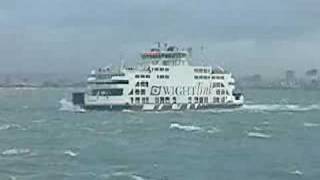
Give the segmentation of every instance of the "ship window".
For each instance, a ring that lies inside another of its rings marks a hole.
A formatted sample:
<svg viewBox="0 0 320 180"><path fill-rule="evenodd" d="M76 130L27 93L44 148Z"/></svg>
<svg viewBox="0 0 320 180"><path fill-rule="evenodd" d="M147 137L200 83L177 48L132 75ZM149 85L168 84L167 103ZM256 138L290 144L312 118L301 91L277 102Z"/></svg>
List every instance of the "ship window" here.
<svg viewBox="0 0 320 180"><path fill-rule="evenodd" d="M160 79L164 79L164 75L160 75Z"/></svg>
<svg viewBox="0 0 320 180"><path fill-rule="evenodd" d="M164 67L163 69L161 66L160 71L164 71Z"/></svg>
<svg viewBox="0 0 320 180"><path fill-rule="evenodd" d="M198 98L201 100L199 100L201 104L202 102L203 104L203 97Z"/></svg>
<svg viewBox="0 0 320 180"><path fill-rule="evenodd" d="M135 89L135 94L138 95L140 94L140 90L139 89Z"/></svg>
<svg viewBox="0 0 320 180"><path fill-rule="evenodd" d="M138 104L140 104L140 98L138 97L135 98L135 103Z"/></svg>
<svg viewBox="0 0 320 180"><path fill-rule="evenodd" d="M149 103L149 99L150 98L146 97L146 103Z"/></svg>
<svg viewBox="0 0 320 180"><path fill-rule="evenodd" d="M158 68L154 68L155 71L158 71L160 69Z"/></svg>
<svg viewBox="0 0 320 180"><path fill-rule="evenodd" d="M155 104L159 104L159 97L155 97Z"/></svg>
<svg viewBox="0 0 320 180"><path fill-rule="evenodd" d="M208 103L208 97L205 97L204 99L204 103Z"/></svg>
<svg viewBox="0 0 320 180"><path fill-rule="evenodd" d="M169 79L169 75L165 75L165 79Z"/></svg>
<svg viewBox="0 0 320 180"><path fill-rule="evenodd" d="M134 102L134 98L133 97L129 98L131 99L131 104L135 103Z"/></svg>
<svg viewBox="0 0 320 180"><path fill-rule="evenodd" d="M173 97L172 100L175 105L176 102L176 97Z"/></svg>
<svg viewBox="0 0 320 180"><path fill-rule="evenodd" d="M212 79L215 79L215 76L212 76Z"/></svg>
<svg viewBox="0 0 320 180"><path fill-rule="evenodd" d="M169 68L165 68L165 71L169 71Z"/></svg>
<svg viewBox="0 0 320 180"><path fill-rule="evenodd" d="M140 86L140 82L137 82L135 86L138 87Z"/></svg>
<svg viewBox="0 0 320 180"><path fill-rule="evenodd" d="M192 103L192 97L188 97L188 103Z"/></svg>
<svg viewBox="0 0 320 180"><path fill-rule="evenodd" d="M220 89L216 90L216 94L219 95L220 95L220 90L218 90Z"/></svg>
<svg viewBox="0 0 320 180"><path fill-rule="evenodd" d="M145 75L140 75L141 78L145 78Z"/></svg>
<svg viewBox="0 0 320 180"><path fill-rule="evenodd" d="M214 97L213 99L213 103L219 103L219 97Z"/></svg>
<svg viewBox="0 0 320 180"><path fill-rule="evenodd" d="M150 78L150 75L146 75L146 78Z"/></svg>
<svg viewBox="0 0 320 180"><path fill-rule="evenodd" d="M141 100L142 100L142 104L145 104L145 97L142 97Z"/></svg>
<svg viewBox="0 0 320 180"><path fill-rule="evenodd" d="M131 90L128 95L133 95L133 90Z"/></svg>
<svg viewBox="0 0 320 180"><path fill-rule="evenodd" d="M222 97L221 102L224 103L225 103L225 97Z"/></svg>
<svg viewBox="0 0 320 180"><path fill-rule="evenodd" d="M163 104L164 104L164 100L165 98L164 97L160 97L160 103Z"/></svg>
<svg viewBox="0 0 320 180"><path fill-rule="evenodd" d="M198 97L194 97L194 103L198 103Z"/></svg>
<svg viewBox="0 0 320 180"><path fill-rule="evenodd" d="M199 77L198 76L194 76L194 79L198 79Z"/></svg>
<svg viewBox="0 0 320 180"><path fill-rule="evenodd" d="M224 95L225 94L225 90L221 90L221 95Z"/></svg>
<svg viewBox="0 0 320 180"><path fill-rule="evenodd" d="M135 75L135 78L139 78L139 75Z"/></svg>
<svg viewBox="0 0 320 180"><path fill-rule="evenodd" d="M170 97L166 97L165 99L165 103L168 104L170 103Z"/></svg>
<svg viewBox="0 0 320 180"><path fill-rule="evenodd" d="M221 87L225 87L223 83L221 83Z"/></svg>
<svg viewBox="0 0 320 180"><path fill-rule="evenodd" d="M145 95L146 94L146 90L145 89L141 89L141 93L140 91L141 95Z"/></svg>

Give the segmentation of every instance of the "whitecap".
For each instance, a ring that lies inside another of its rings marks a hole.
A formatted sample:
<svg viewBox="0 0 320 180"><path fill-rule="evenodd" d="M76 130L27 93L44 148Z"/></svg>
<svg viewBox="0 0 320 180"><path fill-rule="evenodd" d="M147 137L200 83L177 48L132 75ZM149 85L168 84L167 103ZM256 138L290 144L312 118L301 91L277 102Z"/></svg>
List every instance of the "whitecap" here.
<svg viewBox="0 0 320 180"><path fill-rule="evenodd" d="M11 176L10 175L9 180L15 180L18 179L14 176Z"/></svg>
<svg viewBox="0 0 320 180"><path fill-rule="evenodd" d="M131 175L130 177L135 180L144 180L144 178L140 176L136 175Z"/></svg>
<svg viewBox="0 0 320 180"><path fill-rule="evenodd" d="M303 174L303 172L299 170L293 170L295 171L291 171L290 174L302 176Z"/></svg>
<svg viewBox="0 0 320 180"><path fill-rule="evenodd" d="M261 138L271 138L272 136L268 134L261 133L255 132L249 132L246 134L250 137Z"/></svg>
<svg viewBox="0 0 320 180"><path fill-rule="evenodd" d="M31 151L28 149L20 149L12 148L14 149L9 149L2 152L2 155L5 156L16 155L20 155L29 154Z"/></svg>
<svg viewBox="0 0 320 180"><path fill-rule="evenodd" d="M316 127L320 126L320 124L314 123L310 123L306 122L302 124L306 127Z"/></svg>
<svg viewBox="0 0 320 180"><path fill-rule="evenodd" d="M62 99L59 101L61 105L60 110L61 111L77 112L82 113L86 112L86 110L77 105L75 105L71 102L66 100L67 99Z"/></svg>
<svg viewBox="0 0 320 180"><path fill-rule="evenodd" d="M11 126L9 124L5 124L5 125L0 126L0 130L6 130L10 128Z"/></svg>
<svg viewBox="0 0 320 180"><path fill-rule="evenodd" d="M176 129L188 131L201 131L204 130L200 127L191 125L183 125L176 123L171 123L170 128L171 129Z"/></svg>
<svg viewBox="0 0 320 180"><path fill-rule="evenodd" d="M220 132L221 130L215 127L211 127L213 128L209 128L207 131L207 133L213 134L216 133Z"/></svg>
<svg viewBox="0 0 320 180"><path fill-rule="evenodd" d="M68 150L64 152L64 154L70 156L70 157L74 157L78 156L79 153L74 152L70 150Z"/></svg>
<svg viewBox="0 0 320 180"><path fill-rule="evenodd" d="M123 109L122 112L131 113L137 112L129 109Z"/></svg>
<svg viewBox="0 0 320 180"><path fill-rule="evenodd" d="M253 130L258 131L263 131L263 129L259 127L255 127L257 126L253 127Z"/></svg>
<svg viewBox="0 0 320 180"><path fill-rule="evenodd" d="M0 125L0 130L7 130L13 128L21 128L21 126L17 124L5 124L1 126Z"/></svg>

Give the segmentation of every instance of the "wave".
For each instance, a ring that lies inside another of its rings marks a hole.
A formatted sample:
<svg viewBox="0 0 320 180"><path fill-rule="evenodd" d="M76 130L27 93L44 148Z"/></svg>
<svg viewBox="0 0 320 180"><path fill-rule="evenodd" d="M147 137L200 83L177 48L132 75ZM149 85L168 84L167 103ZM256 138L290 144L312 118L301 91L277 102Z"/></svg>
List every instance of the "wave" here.
<svg viewBox="0 0 320 180"><path fill-rule="evenodd" d="M1 126L0 127L0 132L2 130L6 130L14 128L21 128L21 126L17 124L5 124Z"/></svg>
<svg viewBox="0 0 320 180"><path fill-rule="evenodd" d="M295 170L290 172L289 173L293 175L297 175L302 176L303 174L303 172L299 170Z"/></svg>
<svg viewBox="0 0 320 180"><path fill-rule="evenodd" d="M211 127L213 128L209 128L207 131L207 133L213 134L216 133L220 132L221 130L215 127Z"/></svg>
<svg viewBox="0 0 320 180"><path fill-rule="evenodd" d="M250 137L259 138L271 138L272 136L268 134L261 133L255 132L249 132L246 134Z"/></svg>
<svg viewBox="0 0 320 180"><path fill-rule="evenodd" d="M305 106L293 104L246 104L240 109L244 110L257 111L268 111L275 112L279 111L280 112L282 111L293 112L317 110L320 110L320 106L319 104L305 105Z"/></svg>
<svg viewBox="0 0 320 180"><path fill-rule="evenodd" d="M316 127L320 126L320 124L314 123L310 123L306 122L302 124L306 127Z"/></svg>
<svg viewBox="0 0 320 180"><path fill-rule="evenodd" d="M146 180L143 177L132 172L125 172L117 171L119 172L115 172L110 174L106 174L102 175L104 178L109 179L111 177L125 177L125 179L140 180Z"/></svg>
<svg viewBox="0 0 320 180"><path fill-rule="evenodd" d="M70 150L68 150L64 152L64 154L70 156L70 157L74 157L78 156L79 153L74 152Z"/></svg>
<svg viewBox="0 0 320 180"><path fill-rule="evenodd" d="M61 105L60 110L61 111L76 112L84 113L85 111L85 109L84 109L79 106L75 105L71 102L65 99L62 99L59 101Z"/></svg>
<svg viewBox="0 0 320 180"><path fill-rule="evenodd" d="M204 130L200 127L191 125L183 125L176 123L171 123L170 125L170 129L176 129L188 131L201 131Z"/></svg>
<svg viewBox="0 0 320 180"><path fill-rule="evenodd" d="M263 129L259 127L255 126L254 128L253 126L253 130L258 131L263 131Z"/></svg>
<svg viewBox="0 0 320 180"><path fill-rule="evenodd" d="M29 154L31 152L30 149L20 149L12 148L14 149L9 149L2 152L2 155L5 156L16 155L20 155Z"/></svg>

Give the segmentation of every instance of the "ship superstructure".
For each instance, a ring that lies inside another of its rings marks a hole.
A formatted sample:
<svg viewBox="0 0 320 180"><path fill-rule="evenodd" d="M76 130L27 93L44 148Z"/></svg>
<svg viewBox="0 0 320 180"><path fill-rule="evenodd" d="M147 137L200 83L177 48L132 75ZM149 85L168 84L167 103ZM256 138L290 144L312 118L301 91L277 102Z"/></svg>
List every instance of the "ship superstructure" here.
<svg viewBox="0 0 320 180"><path fill-rule="evenodd" d="M244 101L243 95L236 92L235 80L232 74L219 67L203 66L191 65L192 58L191 55L191 48L185 49L180 49L174 46L162 45L159 43L157 47L148 50L142 53L140 61L137 65L132 67L124 66L117 68L107 67L92 71L87 80L88 85L85 93L73 93L73 103L81 106L86 109L106 109L110 110L125 109L149 111L178 110L193 109L191 110L214 108L232 108L241 106Z"/></svg>

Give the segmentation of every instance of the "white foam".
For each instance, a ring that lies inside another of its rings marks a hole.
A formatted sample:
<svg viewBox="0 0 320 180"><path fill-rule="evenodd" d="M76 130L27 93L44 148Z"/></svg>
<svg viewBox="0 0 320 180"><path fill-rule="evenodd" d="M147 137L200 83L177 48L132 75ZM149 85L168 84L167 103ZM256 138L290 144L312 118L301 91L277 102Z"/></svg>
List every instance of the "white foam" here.
<svg viewBox="0 0 320 180"><path fill-rule="evenodd" d="M2 152L2 155L6 156L15 155L20 155L27 154L31 152L29 149L20 149L12 148L14 149L9 149Z"/></svg>
<svg viewBox="0 0 320 180"><path fill-rule="evenodd" d="M244 110L257 111L269 111L273 112L282 111L291 111L289 112L303 111L320 110L320 105L318 104L309 105L305 105L287 104L246 104L240 109Z"/></svg>
<svg viewBox="0 0 320 180"><path fill-rule="evenodd" d="M5 124L5 125L0 126L0 130L6 130L10 128L11 126L9 124Z"/></svg>
<svg viewBox="0 0 320 180"><path fill-rule="evenodd" d="M68 150L64 152L64 154L70 156L70 157L74 157L78 156L79 153L74 152L70 150Z"/></svg>
<svg viewBox="0 0 320 180"><path fill-rule="evenodd" d="M135 180L143 180L145 179L140 176L136 175L131 175L130 177Z"/></svg>
<svg viewBox="0 0 320 180"><path fill-rule="evenodd" d="M291 171L290 174L302 176L303 174L303 172L299 170L293 170L295 171Z"/></svg>
<svg viewBox="0 0 320 180"><path fill-rule="evenodd" d="M171 123L170 125L170 129L176 129L188 131L201 131L204 130L200 127L191 125L183 125L176 123Z"/></svg>
<svg viewBox="0 0 320 180"><path fill-rule="evenodd" d="M75 105L71 102L66 100L67 99L62 99L60 100L61 108L60 106L60 111L78 112L82 113L86 112L84 108L83 110L80 106Z"/></svg>
<svg viewBox="0 0 320 180"><path fill-rule="evenodd" d="M257 126L253 127L253 130L258 131L263 131L263 129L259 127L255 127Z"/></svg>
<svg viewBox="0 0 320 180"><path fill-rule="evenodd" d="M246 134L250 137L261 138L271 138L272 136L268 134L261 133L255 132L249 132Z"/></svg>
<svg viewBox="0 0 320 180"><path fill-rule="evenodd" d="M311 123L305 122L303 125L306 127L316 127L320 126L320 124L315 123Z"/></svg>
<svg viewBox="0 0 320 180"><path fill-rule="evenodd" d="M220 132L221 130L215 127L211 127L213 128L210 128L206 131L211 134L212 134Z"/></svg>
<svg viewBox="0 0 320 180"><path fill-rule="evenodd" d="M0 130L7 130L13 128L21 128L21 126L17 124L5 124L0 126Z"/></svg>
<svg viewBox="0 0 320 180"><path fill-rule="evenodd" d="M15 180L18 179L14 176L10 176L9 179L11 180Z"/></svg>

